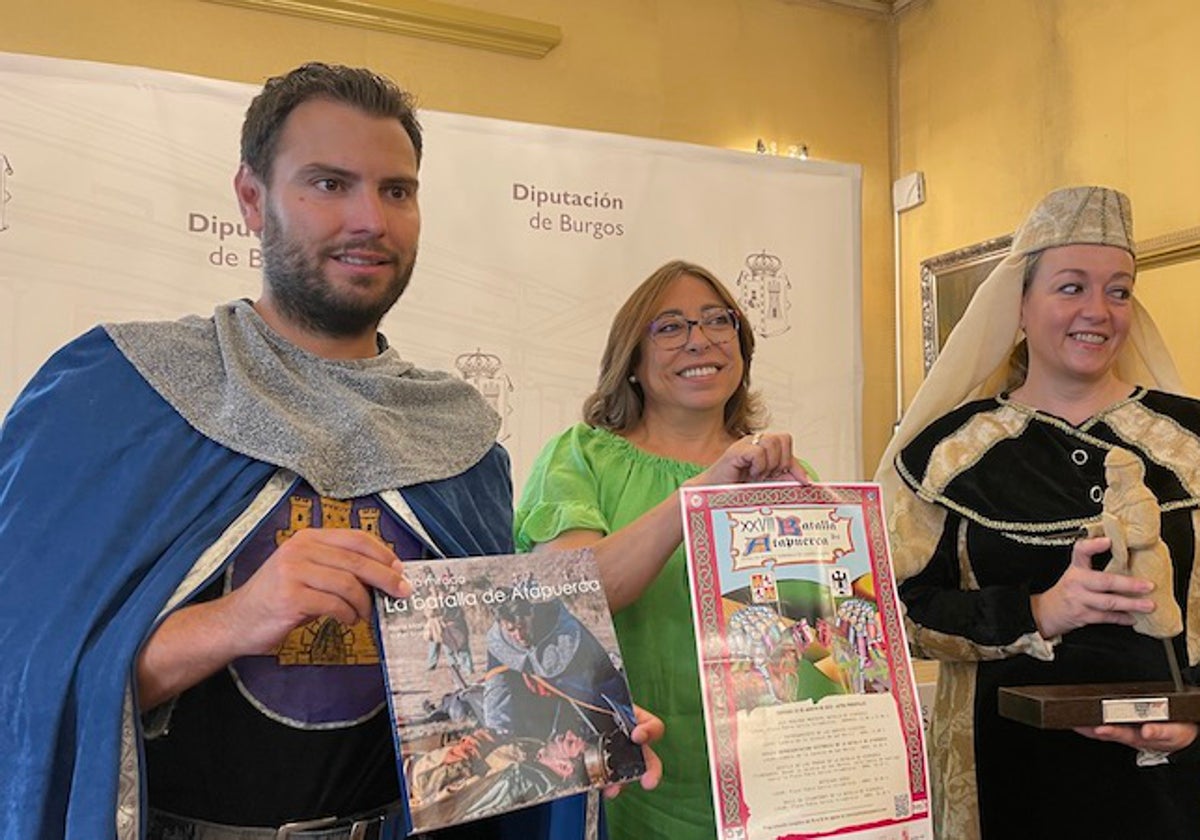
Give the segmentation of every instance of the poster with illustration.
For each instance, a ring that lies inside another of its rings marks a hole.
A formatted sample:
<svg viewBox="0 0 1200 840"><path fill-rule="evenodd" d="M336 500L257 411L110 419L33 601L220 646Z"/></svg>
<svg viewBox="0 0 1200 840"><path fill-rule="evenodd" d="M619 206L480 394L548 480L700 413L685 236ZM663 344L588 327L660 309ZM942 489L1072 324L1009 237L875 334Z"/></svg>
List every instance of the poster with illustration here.
<svg viewBox="0 0 1200 840"><path fill-rule="evenodd" d="M402 600L376 593L378 626L411 831L424 832L639 778L646 771L641 750L629 737L634 723L633 708L612 622L593 555L588 549L530 554L406 561L406 573L414 592Z"/></svg>
<svg viewBox="0 0 1200 840"><path fill-rule="evenodd" d="M859 840L929 840L932 836L924 738L919 704L890 562L879 486L869 483L808 485L771 483L682 489L681 502L719 840L769 840L838 837Z"/></svg>

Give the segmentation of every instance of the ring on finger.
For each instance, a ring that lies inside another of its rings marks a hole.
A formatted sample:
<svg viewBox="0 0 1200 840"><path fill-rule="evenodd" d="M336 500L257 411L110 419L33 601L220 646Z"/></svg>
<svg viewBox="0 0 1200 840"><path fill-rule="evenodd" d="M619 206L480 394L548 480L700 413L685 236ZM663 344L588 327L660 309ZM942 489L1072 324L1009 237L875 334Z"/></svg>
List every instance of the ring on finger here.
<svg viewBox="0 0 1200 840"><path fill-rule="evenodd" d="M763 436L763 432L758 432L753 435L751 441L752 445L761 446L761 440Z"/></svg>

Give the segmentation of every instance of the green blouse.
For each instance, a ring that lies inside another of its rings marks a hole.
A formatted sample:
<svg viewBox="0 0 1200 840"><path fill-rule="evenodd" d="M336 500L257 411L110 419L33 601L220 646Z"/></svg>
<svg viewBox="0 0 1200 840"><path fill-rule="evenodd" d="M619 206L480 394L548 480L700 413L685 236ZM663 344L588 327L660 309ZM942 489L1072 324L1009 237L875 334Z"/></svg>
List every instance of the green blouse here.
<svg viewBox="0 0 1200 840"><path fill-rule="evenodd" d="M634 701L663 719L667 734L654 746L664 765L663 779L657 790L647 793L634 784L605 806L610 836L617 840L660 838L667 840L713 840L715 829L684 549L682 545L673 552L660 574L636 602L617 613L614 620ZM629 524L678 490L682 482L704 471L702 465L676 461L644 452L615 434L580 423L547 442L534 465L516 512L514 527L517 548L523 552L575 528L609 534Z"/></svg>

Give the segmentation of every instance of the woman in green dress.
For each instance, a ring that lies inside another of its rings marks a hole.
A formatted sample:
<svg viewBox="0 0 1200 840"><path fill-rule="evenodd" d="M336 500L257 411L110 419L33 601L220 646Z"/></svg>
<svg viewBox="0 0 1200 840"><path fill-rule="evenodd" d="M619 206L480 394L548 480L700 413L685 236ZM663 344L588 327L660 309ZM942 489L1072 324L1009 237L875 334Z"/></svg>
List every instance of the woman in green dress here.
<svg viewBox="0 0 1200 840"><path fill-rule="evenodd" d="M603 356L597 389L583 404L584 421L563 431L546 445L536 461L516 513L516 539L519 550L593 547L612 610L634 699L663 719L667 733L655 747L663 762L663 777L657 791L630 790L607 806L609 834L615 839L710 840L715 834L695 645L692 629L680 514L676 492L680 487L780 480L808 481L808 469L794 455L791 435L763 431L759 401L750 390L750 366L755 338L734 298L715 276L697 265L674 260L660 268L637 288L615 316Z"/></svg>

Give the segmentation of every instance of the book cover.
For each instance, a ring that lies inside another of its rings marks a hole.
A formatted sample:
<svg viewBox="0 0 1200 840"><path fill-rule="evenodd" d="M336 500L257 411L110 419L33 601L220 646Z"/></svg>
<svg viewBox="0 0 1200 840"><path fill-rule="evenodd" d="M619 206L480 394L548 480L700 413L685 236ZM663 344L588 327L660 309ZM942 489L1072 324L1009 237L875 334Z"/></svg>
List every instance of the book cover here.
<svg viewBox="0 0 1200 840"><path fill-rule="evenodd" d="M405 562L413 594L404 600L376 594L379 633L404 789L409 807L410 831L427 831L638 778L645 770L641 749L628 738L634 724L632 704L607 603L592 553L585 550Z"/></svg>
<svg viewBox="0 0 1200 840"><path fill-rule="evenodd" d="M683 489L681 501L719 840L798 840L834 837L861 840L928 840L932 838L924 740L919 704L891 568L879 486L872 484L786 484L772 483Z"/></svg>

